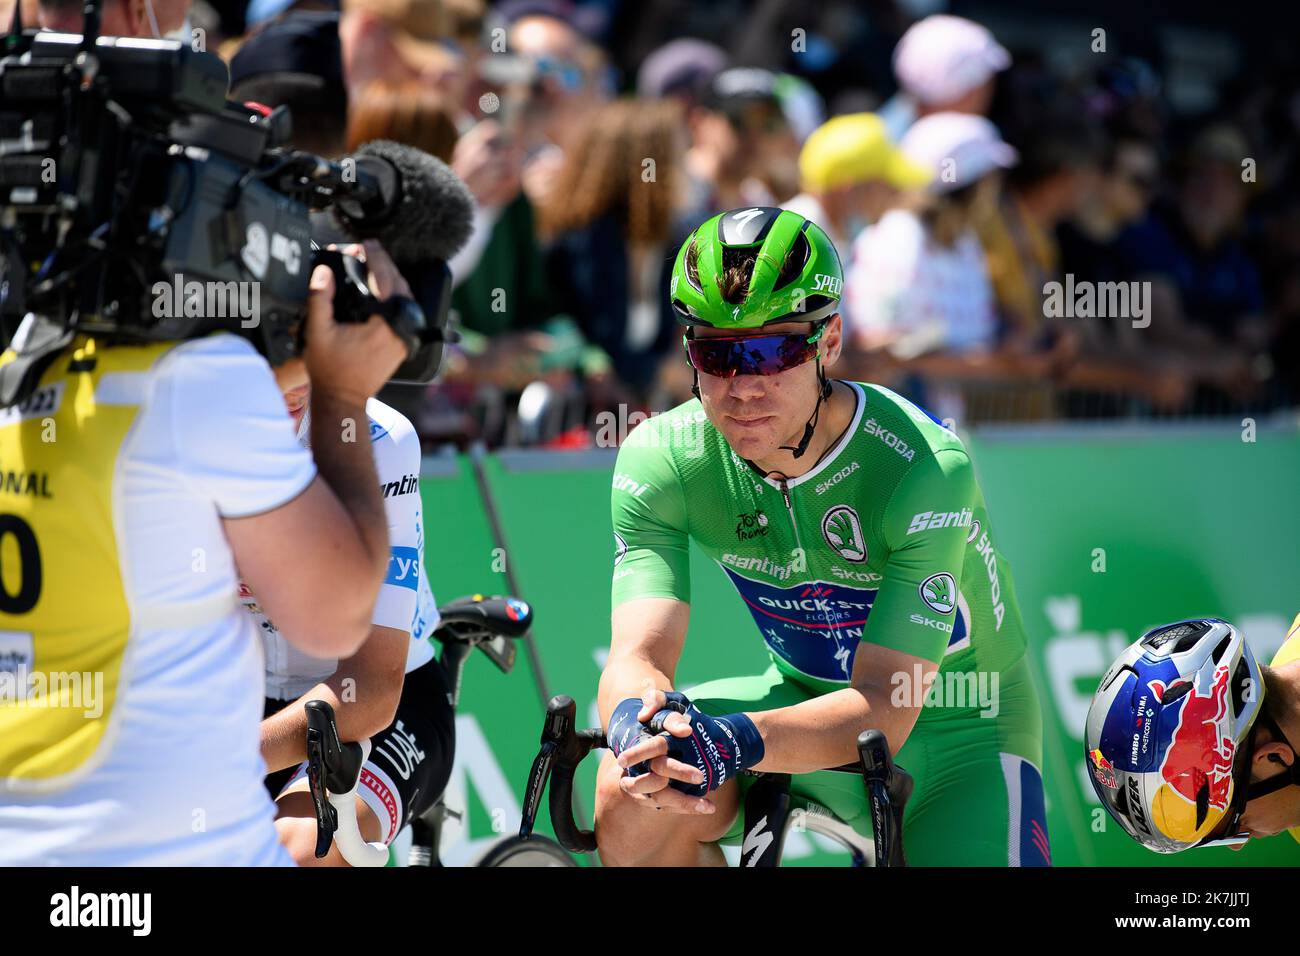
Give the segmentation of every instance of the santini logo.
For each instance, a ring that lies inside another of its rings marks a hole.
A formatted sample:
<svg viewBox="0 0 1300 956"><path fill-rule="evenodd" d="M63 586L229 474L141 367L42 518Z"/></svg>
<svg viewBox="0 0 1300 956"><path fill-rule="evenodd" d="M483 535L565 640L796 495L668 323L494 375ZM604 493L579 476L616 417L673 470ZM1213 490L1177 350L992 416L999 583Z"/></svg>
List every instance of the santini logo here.
<svg viewBox="0 0 1300 956"><path fill-rule="evenodd" d="M151 893L81 893L78 886L73 885L69 893L56 893L51 898L50 925L57 927L131 927L134 936L149 936L151 931Z"/></svg>
<svg viewBox="0 0 1300 956"><path fill-rule="evenodd" d="M948 527L970 527L972 522L972 511L968 508L955 512L939 512L927 511L919 513L913 516L906 534L911 535L922 531Z"/></svg>

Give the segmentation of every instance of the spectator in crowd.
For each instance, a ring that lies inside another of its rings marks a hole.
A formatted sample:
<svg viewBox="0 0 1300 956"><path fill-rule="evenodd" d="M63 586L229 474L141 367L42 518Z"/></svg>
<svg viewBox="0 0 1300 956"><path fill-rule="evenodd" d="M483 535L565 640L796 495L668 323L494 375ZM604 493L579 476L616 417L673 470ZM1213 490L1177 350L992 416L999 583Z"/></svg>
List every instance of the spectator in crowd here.
<svg viewBox="0 0 1300 956"><path fill-rule="evenodd" d="M786 122L786 129L772 142L771 147L757 165L755 173L765 184L778 201L789 200L801 190L800 155L804 142L825 122L826 113L824 101L813 86L804 79L789 73L778 73L773 90Z"/></svg>
<svg viewBox="0 0 1300 956"><path fill-rule="evenodd" d="M958 419L965 408L960 390L950 381L1041 374L1045 369L1030 357L1000 348L994 297L983 254L973 226L996 203L1001 171L1016 165L1016 152L984 117L952 113L931 114L910 127L899 148L909 162L924 171L930 182L924 191L905 196L856 239L845 275L845 309L851 335L861 349L886 351L902 372L930 380L930 386L915 378L909 389L937 415Z"/></svg>
<svg viewBox="0 0 1300 956"><path fill-rule="evenodd" d="M1055 237L1056 226L1077 213L1096 176L1102 146L1099 131L1086 119L1062 112L1058 117L1046 117L1017 140L1021 161L1011 170L993 211L977 224L1005 336L1011 345L1026 353L1046 352L1058 368L1072 361L1078 349L1078 334L1058 319L1046 316L1044 306L1047 283L1061 281L1060 254Z"/></svg>
<svg viewBox="0 0 1300 956"><path fill-rule="evenodd" d="M466 81L464 57L446 39L450 25L441 0L409 0L397 4L381 0L343 0L339 28L345 74L350 95L354 95L371 82L381 80L397 83L416 81L430 84L459 103L462 99Z"/></svg>
<svg viewBox="0 0 1300 956"><path fill-rule="evenodd" d="M752 205L776 205L782 197L776 196L763 179L766 164L783 154L798 156L798 145L777 94L779 77L770 71L754 68L728 68L714 77L698 106L690 110L687 121L690 139L684 161L688 193L682 212L683 220L694 225L723 209Z"/></svg>
<svg viewBox="0 0 1300 956"><path fill-rule="evenodd" d="M859 113L835 117L817 128L805 141L799 157L801 192L784 203L784 207L814 221L826 231L843 260L847 262L852 241L864 228L878 220L897 199L899 191L921 188L929 179L928 171L915 165L889 141L883 122L875 114Z"/></svg>
<svg viewBox="0 0 1300 956"><path fill-rule="evenodd" d="M986 115L992 102L997 74L1011 65L1010 56L986 28L970 20L945 14L935 14L916 22L903 34L893 53L894 71L901 93L880 109L891 139L897 142L914 121L932 113L950 112Z"/></svg>
<svg viewBox="0 0 1300 956"><path fill-rule="evenodd" d="M346 151L346 134L349 111L346 86L343 77L337 15L328 13L296 12L267 25L245 41L230 61L230 98L243 102L255 102L272 108L280 106L289 107L292 127L292 146L334 159Z"/></svg>
<svg viewBox="0 0 1300 956"><path fill-rule="evenodd" d="M398 84L378 79L355 94L347 114L347 152L351 153L371 140L389 140L417 148L445 162L449 161L457 142L455 119L457 103L430 85L414 81ZM389 383L379 394L379 399L398 410L421 429L424 422L425 386ZM450 355L443 379L467 375L465 363ZM459 435L472 430L468 419L458 420Z"/></svg>
<svg viewBox="0 0 1300 956"><path fill-rule="evenodd" d="M875 283L860 336L847 336L845 361L856 375L924 375L932 391L947 367L961 387L968 420L978 391L1006 387L997 400L1018 415L1220 411L1262 401L1258 378L1293 368L1300 298L1290 248L1287 182L1300 159L1289 89L1268 57L1251 59L1237 78L1219 85L1217 111L1249 134L1261 184L1241 180L1242 137L1217 126L1201 135L1166 177L1160 158L1170 153L1168 130L1187 116L1174 88L1122 29L1091 76L1064 76L1049 48L1027 48L1015 61L985 26L943 13L912 22L899 4L837 2L815 13L783 0L741 18L739 2L710 7L678 3L641 11L599 0L408 0L251 0L246 14L251 36L310 15L340 21L338 51L315 62L288 49L301 41L282 34L270 50L232 64L238 98L293 108L296 145L318 152L342 153L351 116L353 145L396 123L396 136L445 156L477 200L473 237L453 260L453 308L467 348L451 351L443 395L459 408L487 387L510 395L553 372L568 314L602 342L617 365L611 374L591 364L594 401L635 399L650 389L685 395L666 364L655 374L651 313L640 307L651 271L640 259L661 240L667 260L682 229L726 207L785 204L825 226L847 266L846 315L865 282ZM589 121L611 97L620 74L643 106L671 99L680 111L685 138L664 238L622 223L617 202L580 200L570 177L600 164L570 151L596 143ZM902 133L922 119L943 113L991 117L1022 160L1004 173L994 204L984 201L993 185L920 191L895 159ZM983 246L993 331L957 312L930 348L907 298L946 297L949 278L933 280L927 269L970 284L966 227L972 223ZM1048 282L1150 282L1151 326L1103 314L1055 317L1046 306ZM594 257L624 283L613 308L592 309L573 289L592 280L570 262L548 271L538 228L546 229L553 264L609 230L618 243ZM917 289L901 289L892 307L882 270L895 269L919 234L927 252L917 257ZM127 17L150 34L147 0L105 0L106 18ZM391 99L414 81L439 99L433 129L418 129L432 98ZM66 29L80 29L80 0L44 0L44 8L67 7ZM796 26L806 29L806 50L771 40ZM182 23L163 9L184 0L148 0L159 20ZM865 115L897 79L899 92L875 117ZM245 16L229 16L230 0L212 0L226 27ZM840 103L835 120L825 122L824 96ZM1122 132L1103 150L1101 126ZM342 85L354 100L351 114L339 98ZM877 263L863 257L869 234ZM577 218L556 216L567 203Z"/></svg>
<svg viewBox="0 0 1300 956"><path fill-rule="evenodd" d="M431 87L417 83L399 85L380 80L372 83L361 90L350 110L347 126L347 152L353 152L362 145L373 140L390 140L412 146L449 163L459 136L455 123L456 105Z"/></svg>
<svg viewBox="0 0 1300 956"><path fill-rule="evenodd" d="M486 230L479 240L483 243L471 266L460 252L450 263L453 274L452 311L463 342L449 351L443 375L430 394L414 386L388 386L381 398L419 424L423 432L445 438L481 437L495 444L501 437L497 425L485 426L531 382L541 376L543 364L555 345L540 328L552 315L550 291L543 272L531 207L520 191L517 160L503 164L505 182L495 181L477 200L505 200L485 222L481 204L476 225ZM412 146L448 162L459 148L455 119L457 104L431 87L417 83L397 85L378 80L360 91L351 107L348 129L349 151L372 139L386 139ZM507 151L512 147L503 140L484 140Z"/></svg>
<svg viewBox="0 0 1300 956"><path fill-rule="evenodd" d="M728 66L727 54L719 47L703 40L687 37L673 40L657 48L644 59L637 73L636 94L639 98L651 100L670 98L678 100L684 110L696 106L714 78Z"/></svg>
<svg viewBox="0 0 1300 956"><path fill-rule="evenodd" d="M1057 231L1063 272L1095 282L1118 281L1127 278L1126 265L1118 250L1118 238L1125 229L1145 218L1160 182L1160 158L1156 146L1142 135L1121 131L1108 141L1099 175L1093 183L1093 189L1071 218L1061 224Z"/></svg>
<svg viewBox="0 0 1300 956"><path fill-rule="evenodd" d="M160 37L183 27L191 0L104 0L100 8L100 34L107 36L140 37ZM47 29L76 33L83 32L85 0L39 0L39 25Z"/></svg>
<svg viewBox="0 0 1300 956"><path fill-rule="evenodd" d="M605 53L582 34L570 5L553 0L515 0L502 6L497 14L508 23L507 50L524 61L525 79L514 95L518 101L511 133L523 147L523 188L535 206L545 205L550 196L570 141L587 115L614 94L615 87Z"/></svg>
<svg viewBox="0 0 1300 956"><path fill-rule="evenodd" d="M1191 144L1177 177L1173 202L1159 204L1146 219L1126 232L1119 244L1128 269L1138 280L1151 282L1152 334L1161 344L1204 356L1215 365L1213 377L1218 388L1240 401L1250 398L1257 384L1255 357L1269 345L1269 331L1259 271L1241 241L1249 187L1243 176L1243 163L1249 158L1249 148L1238 132L1228 125L1212 125L1201 132ZM1202 395L1201 406L1217 404L1215 396Z"/></svg>
<svg viewBox="0 0 1300 956"><path fill-rule="evenodd" d="M244 29L246 34L251 35L263 26L290 12L300 12L305 11L338 13L340 8L340 0L252 0L248 3L245 13Z"/></svg>
<svg viewBox="0 0 1300 956"><path fill-rule="evenodd" d="M676 324L668 304L668 280L676 247L670 243L679 193L678 177L683 147L679 109L671 102L648 103L623 98L593 112L575 139L557 180L553 201L540 209L540 225L549 245L546 268L555 286L558 306L573 317L588 340L608 353L619 380L641 395L650 387L662 357L674 341Z"/></svg>
<svg viewBox="0 0 1300 956"><path fill-rule="evenodd" d="M1075 315L1074 326L1080 333L1080 356L1065 375L1064 413L1092 417L1124 413L1131 407L1125 396L1140 397L1161 410L1176 410L1186 403L1200 356L1161 347L1142 327L1141 316ZM1146 216L1160 180L1160 159L1155 145L1140 132L1121 130L1108 140L1100 173L1093 181L1093 188L1071 219L1062 223L1057 230L1061 253L1061 271L1077 285L1088 283L1101 290L1107 284L1130 281L1129 269L1119 250L1119 237L1128 228Z"/></svg>

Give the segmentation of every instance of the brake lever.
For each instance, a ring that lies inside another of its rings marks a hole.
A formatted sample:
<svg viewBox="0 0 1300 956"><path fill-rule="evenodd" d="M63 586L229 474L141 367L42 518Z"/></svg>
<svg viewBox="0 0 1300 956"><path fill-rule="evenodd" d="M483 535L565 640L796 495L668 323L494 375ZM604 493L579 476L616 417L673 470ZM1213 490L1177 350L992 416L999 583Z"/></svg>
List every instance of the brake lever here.
<svg viewBox="0 0 1300 956"><path fill-rule="evenodd" d="M308 723L306 740L307 754L307 776L317 824L317 833L315 857L321 859L327 854L338 826L337 812L327 799L325 788L325 777L333 768L342 752L341 743L338 738L332 709L328 703L318 700L311 700L305 706Z"/></svg>
<svg viewBox="0 0 1300 956"><path fill-rule="evenodd" d="M544 792L554 766L555 757L559 750L559 745L553 741L544 741L531 767L524 799L519 836L526 840L531 836Z"/></svg>

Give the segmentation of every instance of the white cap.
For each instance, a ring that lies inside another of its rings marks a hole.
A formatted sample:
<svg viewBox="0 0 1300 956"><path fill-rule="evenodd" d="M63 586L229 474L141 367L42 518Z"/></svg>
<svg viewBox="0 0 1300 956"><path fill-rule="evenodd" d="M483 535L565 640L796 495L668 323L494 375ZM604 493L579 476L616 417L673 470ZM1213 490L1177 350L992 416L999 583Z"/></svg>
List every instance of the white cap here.
<svg viewBox="0 0 1300 956"><path fill-rule="evenodd" d="M950 112L942 112L924 117L911 126L899 144L899 148L908 159L927 170L933 176L927 190L935 195L951 192L974 183L994 169L1012 167L1018 162L1018 151L1003 141L995 125L982 116Z"/></svg>
<svg viewBox="0 0 1300 956"><path fill-rule="evenodd" d="M918 21L905 32L894 51L894 72L902 89L925 105L947 104L973 90L1010 65L1010 56L985 27L964 18L937 13Z"/></svg>

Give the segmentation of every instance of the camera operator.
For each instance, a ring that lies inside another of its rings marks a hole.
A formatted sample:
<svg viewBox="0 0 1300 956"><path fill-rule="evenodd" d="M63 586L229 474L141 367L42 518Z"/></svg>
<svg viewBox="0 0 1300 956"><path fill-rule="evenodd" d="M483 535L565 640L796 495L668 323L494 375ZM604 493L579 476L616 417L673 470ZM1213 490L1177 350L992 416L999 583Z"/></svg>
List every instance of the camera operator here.
<svg viewBox="0 0 1300 956"><path fill-rule="evenodd" d="M246 339L225 332L179 342L110 346L80 334L47 367L31 400L0 415L0 549L5 564L0 599L0 865L288 865L292 862L277 839L259 751L263 664L252 618L236 603L240 576L287 637L313 655L347 657L364 642L390 556L385 512L366 428L366 403L404 359L403 344L380 317L350 324L333 321L334 274L321 265L312 273L303 358L312 383L310 451L297 442L271 368ZM410 292L388 256L374 241L364 244L372 292L381 299ZM24 348L25 322L5 360Z"/></svg>

